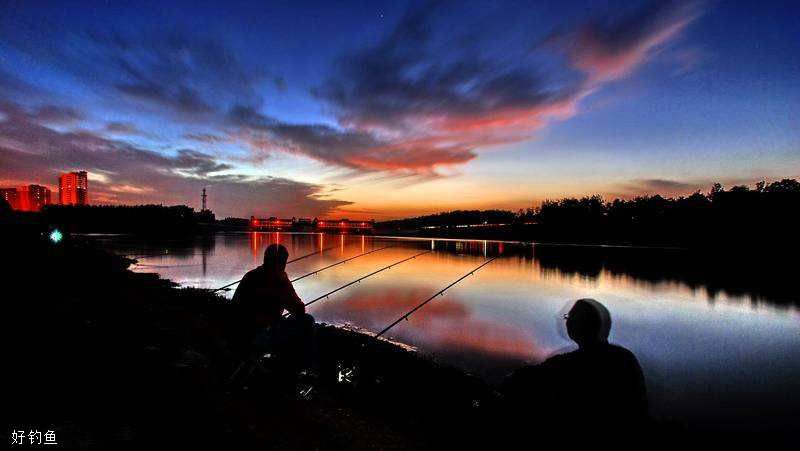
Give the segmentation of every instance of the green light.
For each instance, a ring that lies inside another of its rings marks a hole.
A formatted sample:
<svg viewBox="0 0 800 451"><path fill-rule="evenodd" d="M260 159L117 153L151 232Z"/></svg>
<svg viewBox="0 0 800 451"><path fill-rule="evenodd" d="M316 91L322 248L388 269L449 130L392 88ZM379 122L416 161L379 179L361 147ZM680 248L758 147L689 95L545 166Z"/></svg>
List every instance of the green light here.
<svg viewBox="0 0 800 451"><path fill-rule="evenodd" d="M59 242L63 239L63 235L58 229L54 229L49 235L49 239L54 243L58 243Z"/></svg>

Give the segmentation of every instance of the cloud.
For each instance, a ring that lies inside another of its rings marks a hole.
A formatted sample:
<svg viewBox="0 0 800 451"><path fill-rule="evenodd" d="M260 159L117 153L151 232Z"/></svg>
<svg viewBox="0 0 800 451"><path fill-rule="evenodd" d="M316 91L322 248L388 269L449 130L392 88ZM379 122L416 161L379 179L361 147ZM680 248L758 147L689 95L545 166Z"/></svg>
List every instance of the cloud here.
<svg viewBox="0 0 800 451"><path fill-rule="evenodd" d="M44 104L32 109L25 109L16 103L0 98L0 112L5 116L24 117L26 120L37 123L55 125L66 125L73 124L85 118L83 113L73 108L54 104Z"/></svg>
<svg viewBox="0 0 800 451"><path fill-rule="evenodd" d="M310 157L327 163L362 171L396 171L409 170L413 172L426 171L436 165L465 163L476 156L472 151L463 147L461 143L437 143L422 139L399 142L384 140L369 132L352 129L341 129L322 124L290 124L263 117L259 123L253 118L241 119L236 136L257 151L267 154L276 151L289 152Z"/></svg>
<svg viewBox="0 0 800 451"><path fill-rule="evenodd" d="M25 81L24 81L14 74L8 72L0 68L0 95L4 98L11 98L15 96L20 96L35 97L40 95L41 91Z"/></svg>
<svg viewBox="0 0 800 451"><path fill-rule="evenodd" d="M185 171L190 174L203 177L215 172L227 171L233 167L229 165L217 162L212 156L200 152L189 149L180 149L174 160L176 168Z"/></svg>
<svg viewBox="0 0 800 451"><path fill-rule="evenodd" d="M115 76L123 79L113 85L117 90L127 96L158 107L167 107L179 113L193 115L213 112L215 108L210 105L233 100L239 102L260 100L255 87L263 75L255 68L247 68L237 56L220 41L198 36L189 36L183 33L152 33L136 38L116 33L105 33L94 31L87 35L96 45L96 57L115 69Z"/></svg>
<svg viewBox="0 0 800 451"><path fill-rule="evenodd" d="M136 99L154 103L158 106L164 106L172 108L183 113L206 113L212 111L212 107L207 104L201 97L197 90L184 86L179 85L170 87L166 87L153 83L125 83L115 86L119 91Z"/></svg>
<svg viewBox="0 0 800 451"><path fill-rule="evenodd" d="M232 141L229 137L217 135L206 133L189 133L182 136L186 139L193 141L210 144Z"/></svg>
<svg viewBox="0 0 800 451"><path fill-rule="evenodd" d="M54 124L71 124L82 120L84 117L83 113L71 107L55 105L43 105L28 115L35 121Z"/></svg>
<svg viewBox="0 0 800 451"><path fill-rule="evenodd" d="M619 79L629 75L648 60L657 49L671 41L702 13L701 2L672 0L652 2L634 13L621 17L606 17L597 19L585 24L578 29L555 37L566 48L572 63L575 67L589 75L588 84L596 84Z"/></svg>
<svg viewBox="0 0 800 451"><path fill-rule="evenodd" d="M339 61L334 74L318 91L319 95L333 105L343 123L370 128L394 130L401 128L417 129L446 128L452 123L459 124L468 119L475 119L490 127L494 118L512 110L527 110L544 107L559 102L569 95L570 89L560 91L551 89L531 65L523 61L505 62L484 57L470 50L461 50L451 47L443 54L431 31L434 26L434 13L439 7L429 6L409 12L387 38L375 46L344 57Z"/></svg>
<svg viewBox="0 0 800 451"><path fill-rule="evenodd" d="M140 130L133 124L128 122L123 122L114 121L106 123L104 130L109 133L123 135L139 135L144 136L148 134Z"/></svg>
<svg viewBox="0 0 800 451"><path fill-rule="evenodd" d="M648 179L639 181L639 187L644 189L663 190L693 190L697 188L696 184L663 179Z"/></svg>
<svg viewBox="0 0 800 451"><path fill-rule="evenodd" d="M619 185L620 193L611 193L612 197L622 197L624 198L646 194L658 194L668 197L690 194L711 184L707 181L697 182L679 181L667 179L639 179L626 182Z"/></svg>
<svg viewBox="0 0 800 451"><path fill-rule="evenodd" d="M122 99L150 107L192 117L213 113L216 109L213 105L240 104L260 104L262 100L258 92L258 84L267 78L265 72L256 67L247 66L220 38L175 30L171 31L138 30L131 32L93 28L86 30L63 29L57 24L52 24L43 32L51 34L51 42L44 46L15 35L2 35L10 45L53 67L67 72L105 90L107 94L120 94Z"/></svg>
<svg viewBox="0 0 800 451"><path fill-rule="evenodd" d="M475 158L475 148L526 140L549 119L571 115L570 106L563 103L573 95L572 88L554 89L545 82L529 64L502 62L480 56L470 51L460 51L451 45L445 54L436 51L440 46L431 33L434 13L439 9L438 5L430 5L409 12L385 39L374 46L344 57L338 62L334 74L316 91L318 95L332 106L343 126L361 133L371 133L377 143L347 161L364 169L389 170L406 169L417 171L441 165L463 164Z"/></svg>
<svg viewBox="0 0 800 451"><path fill-rule="evenodd" d="M411 10L385 39L373 46L341 57L333 74L315 93L332 107L345 133L312 133L317 130L294 128L313 143L295 149L327 161L339 162L365 170L406 170L414 172L432 170L438 166L463 164L475 158L476 150L532 139L535 133L554 121L564 120L578 114L579 102L604 84L629 74L648 61L656 49L674 39L701 11L695 3L655 2L640 10L616 19L596 18L571 30L555 34L546 40L550 45L535 46L537 50L566 55L570 68L544 64L540 57L505 58L482 54L479 43L463 45L470 40L449 36L443 41L437 31L437 14L442 14L442 5L437 3ZM346 141L356 140L347 150L323 145L319 141Z"/></svg>
<svg viewBox="0 0 800 451"><path fill-rule="evenodd" d="M128 185L113 185L108 188L108 190L114 193L139 194L151 193L154 192L154 189L150 187L144 187Z"/></svg>
<svg viewBox="0 0 800 451"><path fill-rule="evenodd" d="M22 180L53 186L59 172L78 169L87 170L102 177L94 177L90 185L92 199L112 203L153 203L192 204L203 187L209 187L212 208L221 216L232 215L247 216L279 211L284 214L298 216L320 216L351 203L341 200L323 198L324 187L318 185L274 177L254 177L219 172L232 170L229 165L217 161L214 157L192 149L181 149L174 155L165 155L84 131L61 132L34 121L31 114L14 103L0 103L0 181Z"/></svg>
<svg viewBox="0 0 800 451"><path fill-rule="evenodd" d="M424 180L476 159L479 151L532 139L548 125L580 114L580 101L610 82L631 75L677 38L702 12L701 2L655 1L638 8L588 20L542 37L540 31L530 24L521 37L508 33L470 33L464 36L452 30L454 10L444 3L427 3L410 9L385 37L374 44L342 54L314 94L335 117L328 123L287 123L269 112L261 95L265 84L284 90L286 81L249 62L217 36L176 31L60 31L64 35L41 48L17 36L0 34L22 51L85 80L122 105L139 110L143 105L151 114L166 114L188 128L184 138L208 144L225 142L252 150L252 161L261 161L274 151L299 155L353 171ZM496 43L508 48L527 49L511 58ZM180 169L184 175L207 176L206 167L196 172ZM180 154L175 161L193 157Z"/></svg>

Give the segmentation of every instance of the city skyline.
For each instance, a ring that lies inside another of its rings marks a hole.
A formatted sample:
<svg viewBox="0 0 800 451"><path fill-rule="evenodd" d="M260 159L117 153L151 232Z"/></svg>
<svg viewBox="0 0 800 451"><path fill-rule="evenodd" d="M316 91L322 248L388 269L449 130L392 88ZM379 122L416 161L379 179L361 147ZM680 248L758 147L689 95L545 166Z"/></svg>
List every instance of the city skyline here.
<svg viewBox="0 0 800 451"><path fill-rule="evenodd" d="M0 196L4 198L11 208L15 210L39 212L45 205L52 205L52 188L36 183L24 183L16 186L0 186ZM88 188L88 175L86 171L71 171L58 174L58 180L56 186L58 190L58 200L57 205L89 205Z"/></svg>
<svg viewBox="0 0 800 451"><path fill-rule="evenodd" d="M800 31L793 24L799 7L791 2L604 1L533 5L526 3L377 2L366 5L305 2L290 8L281 4L191 4L192 16L185 16L186 3L155 8L109 4L7 2L0 28L0 186L14 186L56 179L58 173L86 169L94 204L184 204L200 209L199 191L209 188L209 208L219 216L251 217L273 212L288 217L343 217L381 220L456 209L530 207L545 199L596 194L627 198L643 194L684 195L719 181L728 185L800 177L800 87L795 79L800 67Z"/></svg>

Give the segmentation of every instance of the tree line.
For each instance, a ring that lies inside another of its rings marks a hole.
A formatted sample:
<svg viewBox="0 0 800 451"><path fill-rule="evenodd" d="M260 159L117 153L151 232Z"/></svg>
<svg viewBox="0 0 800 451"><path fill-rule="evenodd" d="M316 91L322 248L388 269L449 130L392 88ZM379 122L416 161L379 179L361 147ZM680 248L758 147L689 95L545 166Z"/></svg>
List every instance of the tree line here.
<svg viewBox="0 0 800 451"><path fill-rule="evenodd" d="M800 182L794 179L785 179L771 183L760 182L753 186L737 185L727 189L717 182L705 194L699 191L687 196L667 197L657 194L607 201L600 195L544 201L539 207L519 210L515 212L503 210L461 210L380 223L379 227L400 232L435 227L441 230L461 225L506 224L504 230L476 232L484 237L517 239L619 242L693 246L725 243L738 238L763 243L785 240L795 241L800 203Z"/></svg>
<svg viewBox="0 0 800 451"><path fill-rule="evenodd" d="M0 222L11 224L45 225L49 227L57 227L70 232L128 232L163 233L191 231L202 225L215 224L214 214L207 210L198 212L185 205L168 206L160 205L95 205L75 206L47 205L38 213L14 211L0 199Z"/></svg>

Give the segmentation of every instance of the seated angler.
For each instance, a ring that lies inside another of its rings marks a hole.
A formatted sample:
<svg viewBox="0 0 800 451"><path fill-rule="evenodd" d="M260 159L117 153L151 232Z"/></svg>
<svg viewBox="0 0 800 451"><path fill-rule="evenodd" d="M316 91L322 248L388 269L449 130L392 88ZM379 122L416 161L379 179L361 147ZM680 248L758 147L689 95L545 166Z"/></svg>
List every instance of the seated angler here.
<svg viewBox="0 0 800 451"><path fill-rule="evenodd" d="M647 417L647 398L642 370L634 354L625 348L608 342L611 325L610 313L603 305L592 299L579 299L565 316L568 335L578 346L577 350L553 356L539 364L517 370L506 381L504 395L512 411L535 413L543 423L558 427L581 425L584 431L607 432L623 430L629 435L641 432Z"/></svg>
<svg viewBox="0 0 800 451"><path fill-rule="evenodd" d="M287 249L281 244L272 244L265 250L263 264L247 273L237 287L231 303L240 308L237 335L239 345L260 348L268 348L288 362L292 362L298 366L307 365L311 354L314 319L305 312L305 306L297 294L285 271L288 255ZM283 311L289 311L290 317L283 318Z"/></svg>

